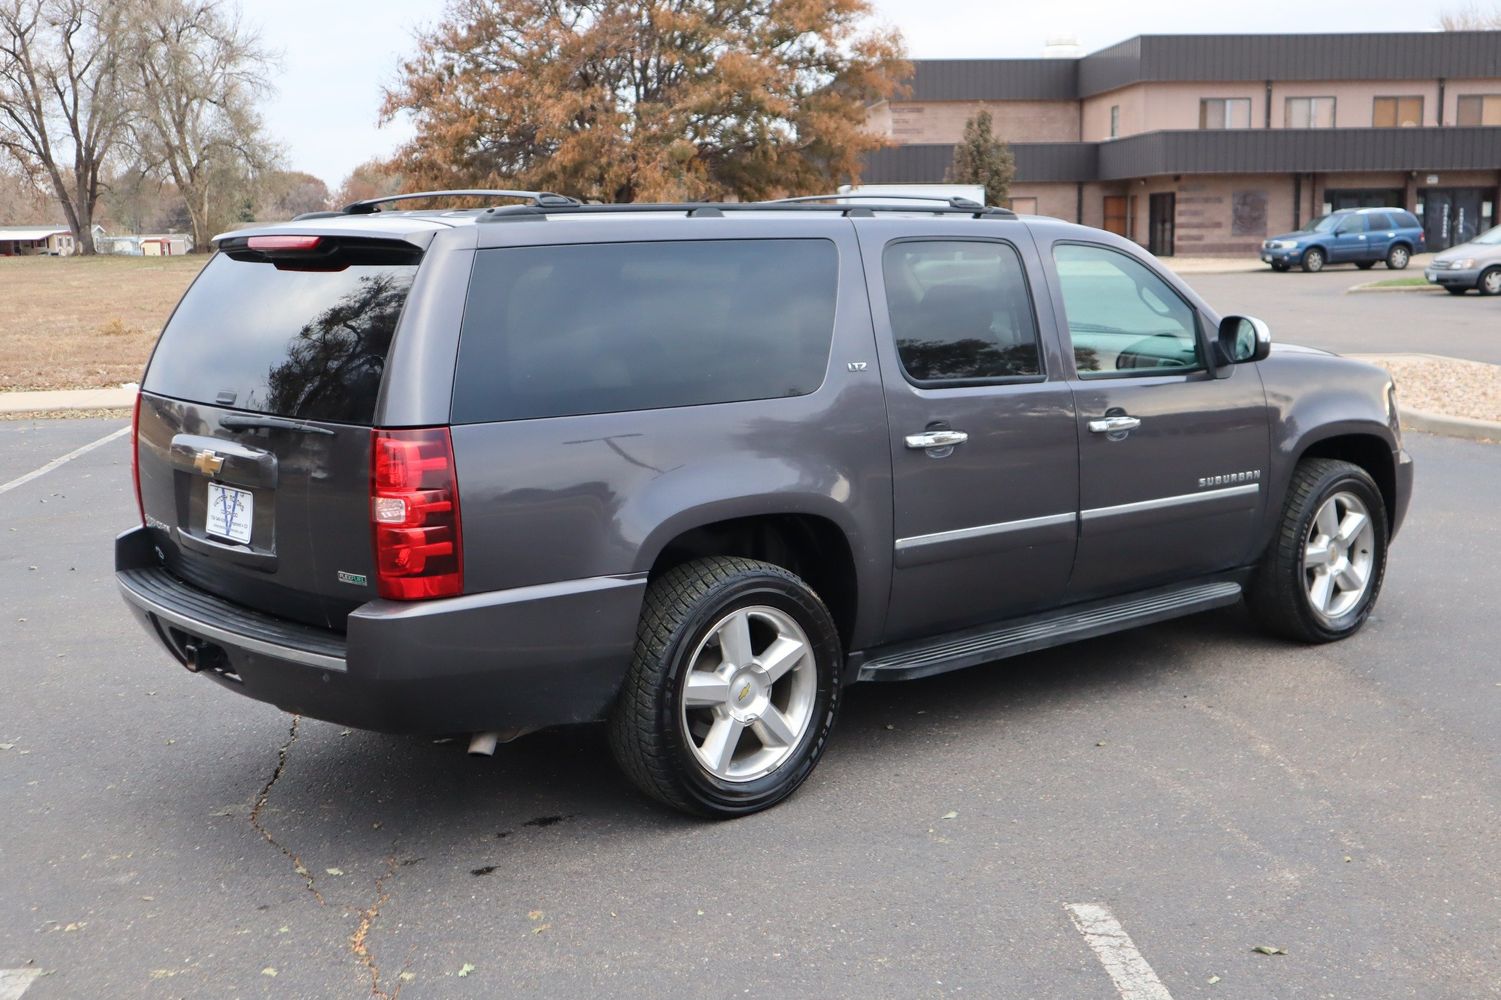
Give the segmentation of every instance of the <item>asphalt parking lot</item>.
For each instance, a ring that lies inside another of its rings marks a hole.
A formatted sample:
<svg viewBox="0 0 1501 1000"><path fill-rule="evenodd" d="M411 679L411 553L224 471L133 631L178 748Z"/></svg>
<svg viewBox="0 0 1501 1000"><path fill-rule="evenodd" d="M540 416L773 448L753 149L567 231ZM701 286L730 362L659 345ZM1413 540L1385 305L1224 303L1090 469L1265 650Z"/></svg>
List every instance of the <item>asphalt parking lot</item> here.
<svg viewBox="0 0 1501 1000"><path fill-rule="evenodd" d="M617 776L599 731L544 731L472 760L460 744L380 736L292 718L185 673L151 645L114 594L110 539L134 520L127 441L117 437L18 486L10 483L120 429L119 421L0 422L0 1000L63 997L713 997L1294 998L1501 997L1501 618L1493 611L1501 572L1501 447L1409 434L1419 478L1411 515L1393 550L1383 597L1367 629L1347 643L1309 649L1262 638L1235 608L915 683L852 688L825 762L793 800L733 824L702 824L653 807ZM1371 276L1335 273L1192 277L1215 305L1268 317L1283 340L1320 341L1284 330L1310 309L1258 289ZM1496 315L1501 302L1422 295L1340 296L1330 283L1328 315L1394 315L1408 303ZM1135 945L1086 921L1106 911ZM1382 340L1370 350L1434 350Z"/></svg>
<svg viewBox="0 0 1501 1000"><path fill-rule="evenodd" d="M1275 339L1345 353L1409 352L1438 354L1501 365L1501 297L1481 297L1473 292L1460 297L1437 291L1374 291L1343 294L1353 286L1394 278L1422 277L1422 268L1416 263L1403 271L1389 271L1382 265L1363 271L1349 265L1333 265L1321 273L1273 272L1269 267L1248 273L1184 275L1185 280L1220 312L1252 315L1269 322Z"/></svg>

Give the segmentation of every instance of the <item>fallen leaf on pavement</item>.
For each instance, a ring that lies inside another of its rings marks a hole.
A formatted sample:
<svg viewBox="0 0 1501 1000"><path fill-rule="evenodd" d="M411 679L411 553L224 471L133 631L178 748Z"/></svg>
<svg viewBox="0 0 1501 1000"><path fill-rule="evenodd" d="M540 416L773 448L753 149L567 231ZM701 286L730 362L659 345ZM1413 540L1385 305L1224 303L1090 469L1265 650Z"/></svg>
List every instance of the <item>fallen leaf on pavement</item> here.
<svg viewBox="0 0 1501 1000"><path fill-rule="evenodd" d="M1280 947L1264 945L1257 945L1252 948L1253 952L1265 955L1287 955L1286 951Z"/></svg>
<svg viewBox="0 0 1501 1000"><path fill-rule="evenodd" d="M334 867L324 869L326 873L331 876L342 876L345 874L342 869Z"/></svg>
<svg viewBox="0 0 1501 1000"><path fill-rule="evenodd" d="M273 967L267 967L261 970L262 975L274 978L278 975L278 971Z"/></svg>
<svg viewBox="0 0 1501 1000"><path fill-rule="evenodd" d="M948 820L956 819L958 815L957 811L949 811L940 818Z"/></svg>
<svg viewBox="0 0 1501 1000"><path fill-rule="evenodd" d="M1208 978L1207 982L1209 985L1213 985L1221 981L1221 977L1217 975L1213 975Z"/></svg>
<svg viewBox="0 0 1501 1000"><path fill-rule="evenodd" d="M465 962L457 974L460 977L466 977L475 970L476 967L473 964Z"/></svg>
<svg viewBox="0 0 1501 1000"><path fill-rule="evenodd" d="M408 971L399 972L399 979L404 982L410 982L416 979L415 973Z"/></svg>

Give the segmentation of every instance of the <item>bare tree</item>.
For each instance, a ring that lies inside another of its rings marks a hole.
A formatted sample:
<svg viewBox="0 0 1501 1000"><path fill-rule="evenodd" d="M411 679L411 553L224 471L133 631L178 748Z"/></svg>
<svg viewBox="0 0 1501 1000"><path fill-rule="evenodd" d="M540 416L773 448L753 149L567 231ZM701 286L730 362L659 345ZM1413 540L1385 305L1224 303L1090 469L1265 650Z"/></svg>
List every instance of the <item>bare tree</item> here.
<svg viewBox="0 0 1501 1000"><path fill-rule="evenodd" d="M127 17L127 4L110 0L0 0L0 149L7 151L26 173L40 172L47 178L82 253L95 253L91 229L100 194L102 171L125 130L125 111L120 80L122 29Z"/></svg>
<svg viewBox="0 0 1501 1000"><path fill-rule="evenodd" d="M1471 3L1465 6L1452 9L1440 14L1439 25L1442 30L1448 31L1501 30L1501 4L1493 6L1488 12L1477 3Z"/></svg>
<svg viewBox="0 0 1501 1000"><path fill-rule="evenodd" d="M139 155L170 178L187 203L196 251L206 252L217 228L249 217L260 177L274 166L278 152L267 137L255 103L267 93L271 58L253 32L241 23L237 9L220 0L139 0L141 11L129 67L136 118L132 126Z"/></svg>

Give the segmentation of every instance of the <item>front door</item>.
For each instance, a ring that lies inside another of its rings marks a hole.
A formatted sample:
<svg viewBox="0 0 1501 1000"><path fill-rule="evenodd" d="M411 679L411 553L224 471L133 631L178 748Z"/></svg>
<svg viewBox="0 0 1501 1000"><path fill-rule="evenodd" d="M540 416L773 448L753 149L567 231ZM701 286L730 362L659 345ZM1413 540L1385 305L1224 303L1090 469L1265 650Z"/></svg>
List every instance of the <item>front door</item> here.
<svg viewBox="0 0 1501 1000"><path fill-rule="evenodd" d="M1251 559L1256 528L1264 502L1269 449L1266 399L1255 365L1233 366L1225 379L1207 372L1205 322L1191 302L1144 261L1122 250L1084 243L1058 242L1052 248L1056 308L1065 318L1071 352L1080 446L1080 538L1068 599L1085 600L1188 579L1244 565Z"/></svg>
<svg viewBox="0 0 1501 1000"><path fill-rule="evenodd" d="M1105 196L1103 200L1104 230L1122 236L1128 236L1127 196Z"/></svg>
<svg viewBox="0 0 1501 1000"><path fill-rule="evenodd" d="M1151 194L1149 200L1149 237L1148 250L1156 256L1170 256L1174 255L1175 229L1175 194L1171 192Z"/></svg>
<svg viewBox="0 0 1501 1000"><path fill-rule="evenodd" d="M1422 192L1423 206L1421 211L1425 232L1427 250L1436 252L1470 241L1483 230L1482 208L1487 191L1476 188L1433 188Z"/></svg>
<svg viewBox="0 0 1501 1000"><path fill-rule="evenodd" d="M1075 551L1077 504L1077 442L1071 393L1064 378L1051 303L1033 292L1046 287L1026 228L1008 227L1004 238L976 239L974 222L936 221L925 238L903 238L899 219L859 221L889 418L894 498L894 565L885 641L898 641L995 620L1055 605L1062 599Z"/></svg>

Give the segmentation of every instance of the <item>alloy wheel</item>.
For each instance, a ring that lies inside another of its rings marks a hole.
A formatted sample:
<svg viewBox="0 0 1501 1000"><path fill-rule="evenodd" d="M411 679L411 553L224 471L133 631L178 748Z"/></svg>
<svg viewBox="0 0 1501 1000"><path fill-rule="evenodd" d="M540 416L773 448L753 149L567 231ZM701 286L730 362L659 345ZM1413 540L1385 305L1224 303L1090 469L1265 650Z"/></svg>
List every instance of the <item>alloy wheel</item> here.
<svg viewBox="0 0 1501 1000"><path fill-rule="evenodd" d="M1395 247L1390 252L1388 259L1388 264L1391 269L1402 269L1407 266L1409 259L1409 252L1403 247Z"/></svg>
<svg viewBox="0 0 1501 1000"><path fill-rule="evenodd" d="M713 626L699 644L685 672L681 698L683 730L688 746L701 766L718 779L731 782L750 782L774 771L792 757L812 721L817 692L817 668L812 644L802 627L789 614L767 605L736 609Z"/></svg>
<svg viewBox="0 0 1501 1000"><path fill-rule="evenodd" d="M1332 621L1358 607L1369 587L1374 564L1375 530L1370 514L1362 501L1351 492L1338 492L1326 499L1311 523L1304 545L1303 560L1304 580L1310 607L1321 619Z"/></svg>
<svg viewBox="0 0 1501 1000"><path fill-rule="evenodd" d="M1501 268L1492 268L1484 273L1480 280L1480 289L1483 294L1490 295L1501 295Z"/></svg>

